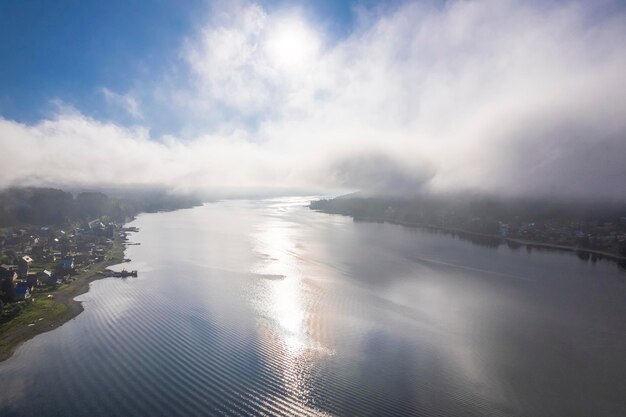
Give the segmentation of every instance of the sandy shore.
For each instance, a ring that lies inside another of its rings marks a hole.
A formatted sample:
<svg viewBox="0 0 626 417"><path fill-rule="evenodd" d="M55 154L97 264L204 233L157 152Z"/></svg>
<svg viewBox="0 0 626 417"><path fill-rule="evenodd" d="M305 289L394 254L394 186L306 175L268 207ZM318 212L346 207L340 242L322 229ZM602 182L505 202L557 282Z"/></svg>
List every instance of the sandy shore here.
<svg viewBox="0 0 626 417"><path fill-rule="evenodd" d="M91 282L106 277L100 273L110 266L123 262L125 245L117 236L112 246L104 261L92 264L84 271L75 276L72 282L63 285L53 292L45 293L34 292L33 297L34 301L23 311L19 315L8 322L0 325L0 362L9 358L21 344L37 335L47 332L56 328L80 314L84 309L81 302L75 300L75 297L88 291ZM47 298L48 294L52 294L54 298Z"/></svg>

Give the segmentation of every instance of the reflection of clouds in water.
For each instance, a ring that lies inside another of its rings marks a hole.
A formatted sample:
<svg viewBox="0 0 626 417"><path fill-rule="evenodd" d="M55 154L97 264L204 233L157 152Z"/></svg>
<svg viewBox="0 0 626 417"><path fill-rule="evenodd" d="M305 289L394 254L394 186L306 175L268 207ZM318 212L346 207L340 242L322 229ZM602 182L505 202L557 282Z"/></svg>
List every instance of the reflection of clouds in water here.
<svg viewBox="0 0 626 417"><path fill-rule="evenodd" d="M102 318L106 318L106 324L110 326L114 325L125 317L135 304L133 294L128 292L131 288L132 282L128 282L127 279L109 278L101 281L95 281L90 284L90 291L75 297L75 300L83 303L84 308L91 308L90 303L96 303L98 309L106 309L107 314ZM91 290L95 287L100 287L99 291L103 291L117 295L114 297L103 298L96 296L97 292ZM126 288L127 292L120 290Z"/></svg>
<svg viewBox="0 0 626 417"><path fill-rule="evenodd" d="M466 268L450 263L431 261L414 270L406 279L399 279L379 296L395 308L391 309L384 303L385 308L401 314L408 311L412 314L403 314L408 318L424 325L421 330L428 332L429 336L424 339L424 343L435 347L447 367L454 370L456 382L480 392L481 396L496 404L500 403L505 404L508 400L507 388L486 362L499 359L490 351L484 351L484 335L480 335L474 316L466 313L470 311L478 311L480 307L489 303L494 304L494 300L490 298L488 288L478 291L467 288L457 281L456 288L447 278L454 275L449 267L461 272L457 276L464 280L469 278L464 274L468 271L484 274L499 280L508 275L474 268ZM446 267L444 274L439 269L441 265ZM511 280L519 277L511 275ZM489 322L483 325L489 328Z"/></svg>

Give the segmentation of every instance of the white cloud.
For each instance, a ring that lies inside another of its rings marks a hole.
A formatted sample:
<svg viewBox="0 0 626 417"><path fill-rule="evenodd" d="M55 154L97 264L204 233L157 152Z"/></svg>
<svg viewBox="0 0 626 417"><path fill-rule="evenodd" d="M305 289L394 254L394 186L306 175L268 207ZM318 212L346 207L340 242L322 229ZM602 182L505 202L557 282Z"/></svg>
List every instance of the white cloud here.
<svg viewBox="0 0 626 417"><path fill-rule="evenodd" d="M557 6L511 1L452 1L439 6L410 3L382 13L367 12L349 37L332 41L322 28L296 10L267 11L257 5L235 6L217 17L181 47L181 64L191 77L185 85L154 86L162 102L172 103L169 111L187 119L189 131L200 132L192 138L149 138L147 116L141 128L124 128L66 112L53 119L30 126L0 119L0 144L17 156L0 178L1 184L13 184L35 175L55 181L187 184L192 187L235 186L363 187L370 183L385 188L398 186L403 192L425 186L435 189L477 189L507 193L558 193L608 196L626 193L624 156L626 152L626 46L626 18L622 11L604 16L587 3L567 3ZM129 97L104 90L104 96L133 112Z"/></svg>
<svg viewBox="0 0 626 417"><path fill-rule="evenodd" d="M319 70L318 61L324 57L319 55L322 40L321 34L316 32L297 11L269 14L257 5L250 5L232 11L228 19L205 28L197 39L188 40L182 55L197 80L198 94L193 98L196 105L204 104L208 108L223 105L234 111L247 115L261 113L267 116L272 114L272 109L281 107L285 100L289 100L300 94L310 94L316 77L314 72Z"/></svg>
<svg viewBox="0 0 626 417"><path fill-rule="evenodd" d="M116 93L107 88L104 87L99 89L99 91L103 96L107 104L120 108L126 112L131 116L136 119L142 119L143 115L141 111L140 106L136 98L129 94L122 94Z"/></svg>
<svg viewBox="0 0 626 417"><path fill-rule="evenodd" d="M0 129L3 148L7 155L12 155L4 165L2 179L3 185L16 184L64 184L81 185L106 184L142 185L164 184L179 188L198 189L220 186L238 186L242 184L254 184L254 176L267 168L256 162L267 162L270 155L265 155L262 149L236 135L228 137L202 137L189 144L169 137L160 142L151 140L145 127L126 128L110 123L105 123L74 113L63 113L53 119L43 121L33 126L28 126L0 118ZM234 162L236 158L244 169L238 169Z"/></svg>

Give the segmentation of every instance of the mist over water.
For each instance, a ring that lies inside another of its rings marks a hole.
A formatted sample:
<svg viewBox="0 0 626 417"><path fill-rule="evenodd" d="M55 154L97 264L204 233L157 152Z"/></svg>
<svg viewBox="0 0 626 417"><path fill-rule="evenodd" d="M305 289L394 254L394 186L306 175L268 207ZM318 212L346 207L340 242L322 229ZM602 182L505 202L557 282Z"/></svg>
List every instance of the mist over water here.
<svg viewBox="0 0 626 417"><path fill-rule="evenodd" d="M140 215L131 225L141 229L130 238L141 245L129 246L125 255L133 260L123 268L140 270L137 279L104 279L93 283L90 292L79 297L86 311L63 326L25 343L10 360L0 364L0 416L76 416L305 415L574 416L618 416L626 410L626 273L613 262L585 262L568 253L481 246L433 232L382 223L354 223L350 218L314 212L307 208L307 197L256 201L227 201L175 212Z"/></svg>

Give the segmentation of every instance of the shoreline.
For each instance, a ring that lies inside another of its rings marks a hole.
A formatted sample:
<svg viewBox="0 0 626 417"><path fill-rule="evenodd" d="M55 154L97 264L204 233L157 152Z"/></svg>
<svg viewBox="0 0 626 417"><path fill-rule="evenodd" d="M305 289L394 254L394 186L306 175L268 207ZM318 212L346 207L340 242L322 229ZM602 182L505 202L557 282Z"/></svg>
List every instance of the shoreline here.
<svg viewBox="0 0 626 417"><path fill-rule="evenodd" d="M107 277L103 273L108 267L122 263L126 249L126 242L122 241L120 237L116 235L112 247L105 256L105 260L90 265L87 270L76 275L72 282L62 285L54 291L46 293L35 293L31 302L20 314L9 321L0 325L0 363L10 358L17 349L24 343L38 335L54 330L77 316L84 311L83 303L74 299L78 296L88 292L92 282ZM48 295L54 295L53 299L47 298ZM37 315L42 317L32 317L34 312Z"/></svg>
<svg viewBox="0 0 626 417"><path fill-rule="evenodd" d="M339 213L334 213L321 210L314 210L324 213L351 217L354 221L373 222L380 222L398 225L408 227L429 229L478 237L503 240L509 242L532 248L540 248L554 250L566 251L576 253L585 253L591 255L597 255L611 260L617 262L626 261L626 256L622 256L601 250L582 248L577 247L543 242L539 242L515 238L504 237L497 235L469 231L461 229L452 228L448 228L432 225L379 219L375 218L360 217L356 217Z"/></svg>

